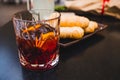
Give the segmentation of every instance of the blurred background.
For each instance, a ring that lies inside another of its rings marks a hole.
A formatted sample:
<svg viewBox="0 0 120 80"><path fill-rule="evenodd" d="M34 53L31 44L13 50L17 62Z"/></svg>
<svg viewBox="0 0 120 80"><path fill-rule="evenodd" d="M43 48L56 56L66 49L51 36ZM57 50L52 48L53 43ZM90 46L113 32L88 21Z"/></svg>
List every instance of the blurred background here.
<svg viewBox="0 0 120 80"><path fill-rule="evenodd" d="M0 27L4 25L4 24L10 20L11 20L12 17L14 13L24 10L28 9L27 8L27 2L26 4L27 0L0 0ZM64 4L61 2L65 0L63 0L59 1L61 0L55 0L56 5Z"/></svg>
<svg viewBox="0 0 120 80"><path fill-rule="evenodd" d="M87 12L91 12L91 11L99 13L99 14L103 14L112 16L117 18L120 19L120 0L55 0L55 5L65 6L67 9L78 10L79 10ZM13 14L19 11L26 10L27 8L27 0L0 0L0 26L4 25L7 22L12 18ZM61 9L61 8L62 7L58 8ZM63 7L62 8L63 10Z"/></svg>
<svg viewBox="0 0 120 80"><path fill-rule="evenodd" d="M11 19L13 14L19 11L27 9L26 8L26 0L0 0L0 26L2 26Z"/></svg>

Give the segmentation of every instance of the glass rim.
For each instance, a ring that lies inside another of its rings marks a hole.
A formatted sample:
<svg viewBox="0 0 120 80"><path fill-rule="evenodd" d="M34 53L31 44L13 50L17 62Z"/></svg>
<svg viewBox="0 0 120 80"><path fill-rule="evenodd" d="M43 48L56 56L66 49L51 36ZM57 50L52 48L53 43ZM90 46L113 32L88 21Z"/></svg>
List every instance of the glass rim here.
<svg viewBox="0 0 120 80"><path fill-rule="evenodd" d="M29 11L31 10L26 10L18 12L13 15L12 20L24 22L42 22L49 21L57 19L60 19L61 15L61 13L56 11L52 12L54 13L58 13L58 16L54 18L47 19L41 20L35 20L37 21L33 20L26 20L21 18L20 20L20 18L16 18L17 14L19 14L25 11L31 12Z"/></svg>

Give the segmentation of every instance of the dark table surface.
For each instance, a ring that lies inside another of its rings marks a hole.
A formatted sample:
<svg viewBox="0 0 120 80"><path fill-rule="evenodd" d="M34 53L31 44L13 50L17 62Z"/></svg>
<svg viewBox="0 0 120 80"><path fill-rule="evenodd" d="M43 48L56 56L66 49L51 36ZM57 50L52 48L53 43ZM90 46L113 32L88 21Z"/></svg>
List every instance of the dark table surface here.
<svg viewBox="0 0 120 80"><path fill-rule="evenodd" d="M0 80L120 80L120 20L114 18L109 16L104 16L88 14L80 14L78 15L83 15L87 17L92 20L96 20L98 22L103 24L107 24L109 26L103 31L99 32L92 36L73 45L68 47L62 48L61 46L60 51L60 60L58 65L54 68L50 70L42 72L43 71L30 71L23 68L21 66L19 62L19 60L17 52L17 48L15 40L15 36L13 26L12 21L10 21L0 28Z"/></svg>

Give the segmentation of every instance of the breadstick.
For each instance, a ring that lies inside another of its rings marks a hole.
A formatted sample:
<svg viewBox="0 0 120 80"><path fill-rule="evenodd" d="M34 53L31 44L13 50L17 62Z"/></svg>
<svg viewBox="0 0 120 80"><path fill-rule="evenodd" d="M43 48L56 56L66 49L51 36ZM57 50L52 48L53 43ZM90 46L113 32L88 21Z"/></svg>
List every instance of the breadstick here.
<svg viewBox="0 0 120 80"><path fill-rule="evenodd" d="M80 27L60 27L60 38L67 38L78 39L83 37L84 35L84 30Z"/></svg>
<svg viewBox="0 0 120 80"><path fill-rule="evenodd" d="M87 27L89 23L89 19L85 17L73 15L61 15L60 24L61 27L66 27L67 26L72 27L77 26L82 28L86 28Z"/></svg>
<svg viewBox="0 0 120 80"><path fill-rule="evenodd" d="M98 23L94 21L90 21L88 26L89 27L85 28L85 33L91 33L95 31L95 29L99 28L98 27Z"/></svg>

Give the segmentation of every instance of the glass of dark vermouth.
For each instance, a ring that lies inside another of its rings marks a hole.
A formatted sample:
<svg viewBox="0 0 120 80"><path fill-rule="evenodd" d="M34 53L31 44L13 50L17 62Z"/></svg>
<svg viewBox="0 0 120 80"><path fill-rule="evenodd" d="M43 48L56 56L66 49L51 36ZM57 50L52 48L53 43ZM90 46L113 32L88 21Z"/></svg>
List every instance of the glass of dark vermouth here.
<svg viewBox="0 0 120 80"><path fill-rule="evenodd" d="M16 41L18 48L18 52L21 65L26 68L30 70L46 70L50 69L54 67L58 64L59 58L59 38L60 30L59 32L60 13L56 12L49 12L49 10L40 10L36 12L34 11L24 11L16 13L13 18L14 29L16 37Z"/></svg>

